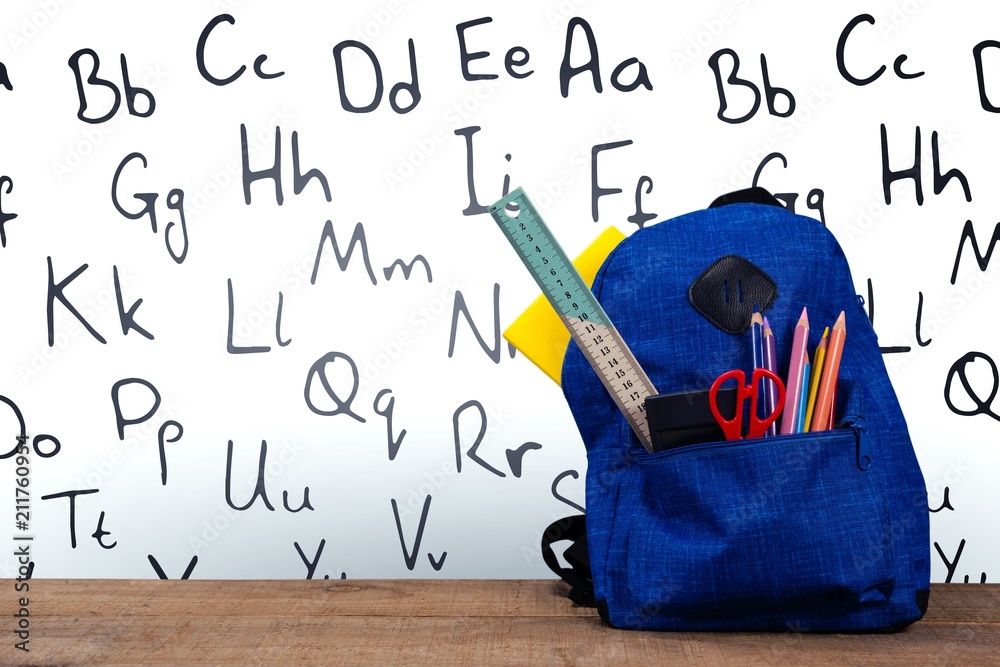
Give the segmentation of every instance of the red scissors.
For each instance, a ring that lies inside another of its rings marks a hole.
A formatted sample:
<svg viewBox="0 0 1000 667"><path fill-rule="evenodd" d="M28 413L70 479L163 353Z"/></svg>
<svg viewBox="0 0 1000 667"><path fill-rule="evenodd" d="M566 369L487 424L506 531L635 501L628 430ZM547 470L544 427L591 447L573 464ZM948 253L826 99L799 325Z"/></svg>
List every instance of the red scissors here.
<svg viewBox="0 0 1000 667"><path fill-rule="evenodd" d="M751 400L749 415L749 427L746 438L759 438L764 436L768 428L780 415L784 406L785 387L778 376L766 368L755 368L752 374L750 384L745 384L746 378L744 371L738 369L729 371L721 375L714 381L709 393L709 400L712 413L728 440L742 439L743 408L747 397ZM717 395L723 384L730 380L736 380L737 386L736 412L732 419L725 419L720 412L717 401ZM762 382L766 379L776 384L778 396L773 411L762 420L758 415L758 397L764 394Z"/></svg>

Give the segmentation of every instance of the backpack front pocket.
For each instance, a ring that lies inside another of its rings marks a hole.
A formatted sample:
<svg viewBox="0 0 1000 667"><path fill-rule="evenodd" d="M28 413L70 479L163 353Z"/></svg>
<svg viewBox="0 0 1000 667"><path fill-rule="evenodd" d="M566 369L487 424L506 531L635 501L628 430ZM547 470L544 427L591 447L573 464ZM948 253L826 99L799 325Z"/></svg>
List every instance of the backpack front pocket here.
<svg viewBox="0 0 1000 667"><path fill-rule="evenodd" d="M856 427L812 433L694 445L651 455L635 455L642 487L627 535L627 590L633 601L637 624L697 626L702 618L722 629L731 623L742 627L785 629L776 619L811 615L812 611L856 610L887 603L894 587L891 538L887 502L879 481L879 462L869 449L871 439Z"/></svg>

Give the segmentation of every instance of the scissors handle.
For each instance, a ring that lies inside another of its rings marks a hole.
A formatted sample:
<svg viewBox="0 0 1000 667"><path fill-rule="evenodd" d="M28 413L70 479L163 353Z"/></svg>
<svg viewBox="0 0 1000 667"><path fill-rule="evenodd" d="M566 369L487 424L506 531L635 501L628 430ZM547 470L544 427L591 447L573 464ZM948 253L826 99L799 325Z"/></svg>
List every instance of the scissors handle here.
<svg viewBox="0 0 1000 667"><path fill-rule="evenodd" d="M784 406L785 394L784 384L776 374L766 368L756 368L752 375L751 383L744 388L750 393L751 403L748 432L747 437L752 438L764 437L768 428L780 415ZM773 382L777 390L777 399L773 411L763 419L758 418L758 399L765 391L759 391L757 387L764 388L762 383L765 378Z"/></svg>
<svg viewBox="0 0 1000 667"><path fill-rule="evenodd" d="M753 371L750 384L745 384L747 375L741 370L735 369L722 374L712 384L709 394L709 401L712 414L721 428L727 440L743 439L742 428L743 406L749 397L751 404L747 438L763 438L768 428L780 415L783 408L785 392L783 383L778 376L769 370L762 368L758 368ZM718 409L717 395L723 384L730 380L735 380L737 384L737 398L735 415L730 419L726 419ZM766 378L775 384L778 396L774 410L763 419L758 418L758 397L763 393L758 389Z"/></svg>
<svg viewBox="0 0 1000 667"><path fill-rule="evenodd" d="M742 438L742 415L743 411L745 374L742 370L735 369L718 376L710 388L709 397L710 408L714 417L721 428L727 440L736 440ZM737 396L735 414L732 419L725 419L718 408L717 395L723 384L729 380L735 380L737 384Z"/></svg>

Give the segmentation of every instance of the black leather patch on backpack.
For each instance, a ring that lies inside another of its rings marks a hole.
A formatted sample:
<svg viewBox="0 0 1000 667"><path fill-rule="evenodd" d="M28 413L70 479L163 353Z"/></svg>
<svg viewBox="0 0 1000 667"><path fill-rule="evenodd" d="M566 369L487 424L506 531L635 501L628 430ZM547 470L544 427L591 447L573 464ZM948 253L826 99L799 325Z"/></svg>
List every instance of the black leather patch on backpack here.
<svg viewBox="0 0 1000 667"><path fill-rule="evenodd" d="M773 303L778 293L776 284L765 272L748 260L738 255L727 255L717 260L692 282L688 292L689 300L695 309L721 330L734 335L745 333L749 329L754 303L763 314Z"/></svg>

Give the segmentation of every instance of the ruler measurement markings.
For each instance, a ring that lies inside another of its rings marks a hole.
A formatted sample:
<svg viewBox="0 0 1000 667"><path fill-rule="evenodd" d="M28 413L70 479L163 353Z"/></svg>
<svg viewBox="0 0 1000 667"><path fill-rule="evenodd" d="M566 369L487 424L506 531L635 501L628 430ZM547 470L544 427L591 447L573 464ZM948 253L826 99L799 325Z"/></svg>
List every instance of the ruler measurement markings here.
<svg viewBox="0 0 1000 667"><path fill-rule="evenodd" d="M652 450L643 402L646 396L657 393L647 377L587 285L583 281L523 191L519 188L488 209L519 255L577 342L584 349L586 358L646 448ZM515 218L504 210L509 202L518 203L519 211Z"/></svg>

